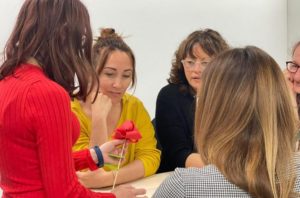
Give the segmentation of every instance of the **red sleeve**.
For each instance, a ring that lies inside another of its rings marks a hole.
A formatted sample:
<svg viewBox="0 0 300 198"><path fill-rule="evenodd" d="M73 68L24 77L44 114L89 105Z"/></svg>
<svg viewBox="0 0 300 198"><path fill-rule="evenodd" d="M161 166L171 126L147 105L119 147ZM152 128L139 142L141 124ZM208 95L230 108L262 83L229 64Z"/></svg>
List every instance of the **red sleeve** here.
<svg viewBox="0 0 300 198"><path fill-rule="evenodd" d="M72 125L70 101L69 97L63 88L50 81L51 82L39 82L32 85L26 99L26 110L28 113L32 128L33 135L36 135L37 149L41 173L41 177L45 193L49 197L70 197L74 198L95 197L116 197L110 193L98 193L92 192L80 185L75 172L74 162L72 156Z"/></svg>
<svg viewBox="0 0 300 198"><path fill-rule="evenodd" d="M89 149L83 149L85 150L77 151L72 153L74 161L75 167L76 171L88 168L91 170L95 170L99 168L98 167L95 163L91 156Z"/></svg>

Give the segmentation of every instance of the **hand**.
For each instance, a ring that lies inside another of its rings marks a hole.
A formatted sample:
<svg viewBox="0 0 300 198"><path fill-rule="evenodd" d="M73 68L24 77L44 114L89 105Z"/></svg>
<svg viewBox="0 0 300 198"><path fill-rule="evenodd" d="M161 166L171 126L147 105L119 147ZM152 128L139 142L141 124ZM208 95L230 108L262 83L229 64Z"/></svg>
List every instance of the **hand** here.
<svg viewBox="0 0 300 198"><path fill-rule="evenodd" d="M105 187L111 185L106 182L111 178L111 176L110 172L106 172L103 168L100 168L94 171L89 171L79 172L81 171L76 172L76 174L80 183L84 186L88 188L100 188Z"/></svg>
<svg viewBox="0 0 300 198"><path fill-rule="evenodd" d="M115 194L116 198L135 198L139 195L145 195L146 191L145 189L137 189L129 185L121 185L112 190L112 193ZM144 198L148 197L146 196L144 196Z"/></svg>
<svg viewBox="0 0 300 198"><path fill-rule="evenodd" d="M118 164L119 160L119 158L114 157L110 156L110 154L117 155L115 156L120 156L122 151L123 144L124 144L126 140L114 140L107 142L101 145L100 148L101 151L104 159L104 162L107 163L114 164ZM127 147L126 145L123 152L123 156L126 153ZM123 157L122 161L124 159Z"/></svg>
<svg viewBox="0 0 300 198"><path fill-rule="evenodd" d="M110 112L112 106L112 102L110 98L102 93L100 92L99 92L97 97L94 103L93 102L91 106L92 112L92 118L93 120L104 119L106 120L107 117L109 112Z"/></svg>

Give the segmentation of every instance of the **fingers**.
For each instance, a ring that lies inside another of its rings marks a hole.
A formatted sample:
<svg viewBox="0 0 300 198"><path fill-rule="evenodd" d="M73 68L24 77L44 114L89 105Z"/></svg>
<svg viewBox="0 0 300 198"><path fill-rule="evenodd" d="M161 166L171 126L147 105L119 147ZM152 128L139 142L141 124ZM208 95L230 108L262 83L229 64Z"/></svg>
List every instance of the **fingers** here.
<svg viewBox="0 0 300 198"><path fill-rule="evenodd" d="M122 190L122 189L128 192L125 194L131 194L135 196L144 195L146 194L146 190L142 188L134 188L133 186L129 185L128 185L124 184L126 185L121 185L116 188L115 190ZM146 197L145 195L144 197Z"/></svg>
<svg viewBox="0 0 300 198"><path fill-rule="evenodd" d="M137 195L141 195L146 193L146 190L142 188L136 188L131 185L127 184L124 184L119 186L121 188L123 188L132 189L135 194Z"/></svg>
<svg viewBox="0 0 300 198"><path fill-rule="evenodd" d="M146 194L146 190L141 188L137 188L139 189L133 189L133 193L136 195L142 195Z"/></svg>
<svg viewBox="0 0 300 198"><path fill-rule="evenodd" d="M125 143L126 140L115 139L110 141L110 142L114 144L116 146L123 145L121 144Z"/></svg>

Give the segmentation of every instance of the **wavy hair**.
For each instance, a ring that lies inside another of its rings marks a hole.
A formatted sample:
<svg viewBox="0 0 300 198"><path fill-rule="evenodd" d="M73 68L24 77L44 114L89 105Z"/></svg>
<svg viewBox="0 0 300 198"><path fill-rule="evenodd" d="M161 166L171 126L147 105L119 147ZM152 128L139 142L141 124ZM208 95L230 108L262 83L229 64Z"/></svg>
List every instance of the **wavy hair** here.
<svg viewBox="0 0 300 198"><path fill-rule="evenodd" d="M85 100L87 95L91 90L88 82L94 84L99 82L91 65L92 36L88 11L84 5L78 0L26 0L23 4L18 16L15 26L5 47L4 54L4 61L0 69L0 80L13 73L15 69L22 63L25 63L30 57L34 57L38 62L47 76L52 80L58 83L68 92L70 96L79 98ZM79 91L74 93L75 88L74 81L75 73L79 82Z"/></svg>
<svg viewBox="0 0 300 198"><path fill-rule="evenodd" d="M255 197L279 197L284 198L293 196L293 190L295 178L293 152L295 148L296 127L297 123L285 79L279 66L267 53L256 47L250 46L243 48L236 48L223 53L211 62L203 74L201 89L198 95L195 123L195 141L198 150L205 164L214 164L225 176L229 180Z"/></svg>
<svg viewBox="0 0 300 198"><path fill-rule="evenodd" d="M167 78L168 83L173 84L179 84L181 92L186 92L190 90L190 86L186 78L181 60L185 59L188 55L193 58L195 58L193 51L193 47L198 44L202 48L205 53L211 57L215 57L218 54L230 48L227 43L217 31L210 29L205 29L203 30L199 30L195 31L188 35L188 37L182 41L175 53L172 61L172 65L170 75L168 79Z"/></svg>

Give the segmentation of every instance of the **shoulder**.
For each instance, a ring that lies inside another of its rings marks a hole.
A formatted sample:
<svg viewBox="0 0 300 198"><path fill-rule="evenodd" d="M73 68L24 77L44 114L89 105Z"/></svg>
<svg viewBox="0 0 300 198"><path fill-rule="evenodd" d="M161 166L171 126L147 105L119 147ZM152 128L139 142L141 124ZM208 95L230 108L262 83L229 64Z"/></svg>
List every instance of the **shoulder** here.
<svg viewBox="0 0 300 198"><path fill-rule="evenodd" d="M162 88L161 89L159 92L159 96L163 96L176 95L180 94L179 90L179 86L174 84L169 84L167 85Z"/></svg>
<svg viewBox="0 0 300 198"><path fill-rule="evenodd" d="M207 166L202 167L204 168L176 168L174 172L176 175L180 175L185 183L189 183L196 179L202 181L204 181L208 179L210 180L212 176L215 179L219 178L220 179L224 179L224 177L218 170L215 166L209 165Z"/></svg>
<svg viewBox="0 0 300 198"><path fill-rule="evenodd" d="M74 98L71 102L71 107L73 111L77 111L81 112L82 110L80 103L78 99Z"/></svg>
<svg viewBox="0 0 300 198"><path fill-rule="evenodd" d="M144 108L143 102L138 98L137 97L130 94L129 93L125 93L122 99L123 101L123 105L124 105L132 107L142 107Z"/></svg>
<svg viewBox="0 0 300 198"><path fill-rule="evenodd" d="M300 192L300 152L296 152L295 155L295 165L296 177L295 186L295 190L296 192Z"/></svg>
<svg viewBox="0 0 300 198"><path fill-rule="evenodd" d="M157 100L171 100L169 99L176 100L181 100L185 101L186 100L190 101L193 100L193 96L188 92L184 93L181 91L180 90L180 85L176 84L169 84L161 88L161 89L158 94Z"/></svg>
<svg viewBox="0 0 300 198"><path fill-rule="evenodd" d="M65 99L69 101L70 99L69 95L68 94L63 87L51 80L47 79L40 79L30 84L30 94L33 94L35 97L40 98L48 99L50 98L54 99L56 98Z"/></svg>
<svg viewBox="0 0 300 198"><path fill-rule="evenodd" d="M183 184L187 192L192 192L197 195L205 197L206 196L210 196L217 197L223 195L226 197L250 197L249 194L238 187L234 184L228 181L224 175L213 165L209 165L202 168L179 168L175 170L175 174L180 177Z"/></svg>
<svg viewBox="0 0 300 198"><path fill-rule="evenodd" d="M30 94L34 94L35 97L44 96L46 96L44 97L50 96L54 97L63 95L64 96L68 96L68 95L64 88L62 87L57 83L49 79L45 74L41 68L28 64L21 64L15 71L13 75L10 78L11 82L15 84L14 88L18 85L19 89L23 90L19 92L27 92Z"/></svg>

